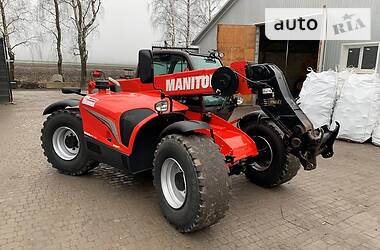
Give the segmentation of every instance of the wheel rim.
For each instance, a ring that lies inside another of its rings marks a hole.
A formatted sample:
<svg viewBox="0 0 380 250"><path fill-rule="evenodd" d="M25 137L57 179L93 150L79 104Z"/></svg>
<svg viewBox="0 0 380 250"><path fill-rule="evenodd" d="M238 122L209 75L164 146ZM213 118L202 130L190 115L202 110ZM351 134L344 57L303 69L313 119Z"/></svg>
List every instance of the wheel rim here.
<svg viewBox="0 0 380 250"><path fill-rule="evenodd" d="M180 164L176 160L172 158L167 158L164 162L162 166L161 173L161 187L165 198L167 202L172 208L177 209L181 208L184 204L186 199L187 188L185 175L183 170Z"/></svg>
<svg viewBox="0 0 380 250"><path fill-rule="evenodd" d="M77 135L71 128L65 127L59 127L59 128L55 130L52 140L55 153L62 159L68 161L73 160L78 154L80 149L80 145L79 140Z"/></svg>
<svg viewBox="0 0 380 250"><path fill-rule="evenodd" d="M255 159L255 163L251 164L252 168L258 171L262 172L268 169L270 166L272 162L273 158L273 152L269 142L263 137L259 136L256 136L252 138L255 141L259 154Z"/></svg>

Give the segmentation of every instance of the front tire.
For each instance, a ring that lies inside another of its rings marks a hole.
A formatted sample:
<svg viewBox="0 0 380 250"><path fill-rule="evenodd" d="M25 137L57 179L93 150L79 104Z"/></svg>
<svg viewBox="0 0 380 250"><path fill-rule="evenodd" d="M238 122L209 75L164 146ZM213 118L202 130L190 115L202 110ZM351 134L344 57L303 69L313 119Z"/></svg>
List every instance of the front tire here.
<svg viewBox="0 0 380 250"><path fill-rule="evenodd" d="M179 135L170 135L162 139L155 152L154 167L154 185L158 195L161 209L167 220L177 228L180 232L187 233L199 230L210 226L216 223L224 217L225 213L228 209L231 181L228 175L228 169L225 165L224 158L221 154L216 144L207 136L194 134L189 136Z"/></svg>
<svg viewBox="0 0 380 250"><path fill-rule="evenodd" d="M98 162L88 159L87 152L87 148L85 143L81 117L79 111L73 110L59 110L50 115L45 122L41 131L42 135L41 137L42 147L49 163L63 174L74 176L86 175L89 171L98 166Z"/></svg>
<svg viewBox="0 0 380 250"><path fill-rule="evenodd" d="M288 182L296 176L301 165L298 159L293 155L287 152L281 136L274 127L269 124L253 124L246 127L244 130L255 142L259 152L259 154L250 165L246 168L245 173L246 177L252 182L260 186L268 188L272 188Z"/></svg>

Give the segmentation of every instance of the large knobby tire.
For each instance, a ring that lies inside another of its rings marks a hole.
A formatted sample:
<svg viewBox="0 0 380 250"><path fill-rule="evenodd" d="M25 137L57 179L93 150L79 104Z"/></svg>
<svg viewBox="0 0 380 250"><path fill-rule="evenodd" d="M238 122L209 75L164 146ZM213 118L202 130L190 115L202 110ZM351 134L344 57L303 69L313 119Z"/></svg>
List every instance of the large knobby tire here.
<svg viewBox="0 0 380 250"><path fill-rule="evenodd" d="M41 131L42 135L41 137L42 147L49 163L63 174L74 176L86 175L89 171L98 166L98 162L88 159L87 148L85 143L81 117L79 111L75 110L59 110L50 115L44 123Z"/></svg>
<svg viewBox="0 0 380 250"><path fill-rule="evenodd" d="M226 165L217 145L211 141L209 137L197 134L191 135L181 135L173 134L162 139L155 152L154 167L154 184L159 200L161 209L167 220L177 228L180 232L187 233L196 231L210 226L216 223L223 217L228 209L231 189L231 182Z"/></svg>
<svg viewBox="0 0 380 250"><path fill-rule="evenodd" d="M272 188L288 182L296 176L301 165L298 159L293 155L287 152L281 136L275 128L269 124L253 124L246 127L244 131L254 140L259 151L259 155L254 160L255 162L251 164L246 168L245 173L246 177L252 182L263 187Z"/></svg>

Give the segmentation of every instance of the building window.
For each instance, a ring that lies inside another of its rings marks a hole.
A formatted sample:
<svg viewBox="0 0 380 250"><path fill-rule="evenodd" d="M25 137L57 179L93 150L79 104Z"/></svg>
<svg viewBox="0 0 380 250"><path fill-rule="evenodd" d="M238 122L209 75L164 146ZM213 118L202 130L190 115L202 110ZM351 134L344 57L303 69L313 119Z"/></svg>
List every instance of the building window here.
<svg viewBox="0 0 380 250"><path fill-rule="evenodd" d="M343 69L350 68L354 68L361 72L366 73L373 72L378 70L379 54L379 42L373 43L348 44L343 44L342 49L341 66Z"/></svg>

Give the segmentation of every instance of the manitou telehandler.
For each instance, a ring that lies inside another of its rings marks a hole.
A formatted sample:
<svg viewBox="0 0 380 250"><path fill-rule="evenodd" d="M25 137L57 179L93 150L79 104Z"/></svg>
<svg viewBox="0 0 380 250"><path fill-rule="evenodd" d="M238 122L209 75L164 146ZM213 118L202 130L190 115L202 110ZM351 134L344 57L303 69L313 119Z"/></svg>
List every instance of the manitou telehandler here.
<svg viewBox="0 0 380 250"><path fill-rule="evenodd" d="M55 103L46 108L43 114L49 115L42 129L42 147L49 162L62 173L75 176L86 174L101 162L134 174L153 170L154 184L164 216L181 232L192 232L215 224L224 216L229 204L231 186L229 175L244 173L252 182L265 187L274 187L293 179L301 165L307 170L316 168L316 157L321 154L325 158L333 157L333 145L339 130L339 123L332 132L326 127L315 129L290 94L284 75L274 64L255 64L244 61L232 63L229 67L223 67L218 52L214 51L208 55L199 55L184 51L162 50L140 50L136 78L117 80L110 78L106 79L101 71L94 71L88 85L88 94L83 94L79 88L63 89L63 93L83 95L81 100L71 99ZM251 113L235 121L227 122L237 104L237 99L234 95L239 94L256 94L261 111Z"/></svg>

